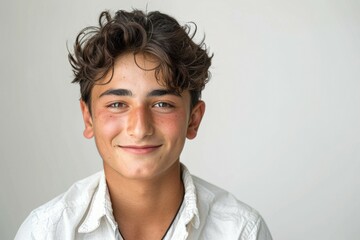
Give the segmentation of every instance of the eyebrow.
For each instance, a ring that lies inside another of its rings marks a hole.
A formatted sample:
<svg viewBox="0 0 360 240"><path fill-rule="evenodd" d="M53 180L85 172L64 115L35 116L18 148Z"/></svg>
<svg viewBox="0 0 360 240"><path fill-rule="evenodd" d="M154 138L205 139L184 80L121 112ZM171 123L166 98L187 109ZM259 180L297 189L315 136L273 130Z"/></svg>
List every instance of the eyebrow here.
<svg viewBox="0 0 360 240"><path fill-rule="evenodd" d="M102 93L99 97L101 97L110 95L121 96L132 96L132 92L130 90L124 89L109 89Z"/></svg>
<svg viewBox="0 0 360 240"><path fill-rule="evenodd" d="M172 95L179 96L180 98L180 94L173 90L163 89L158 89L154 90L147 94L148 97L162 96L165 95Z"/></svg>
<svg viewBox="0 0 360 240"><path fill-rule="evenodd" d="M102 93L101 93L99 97L108 96L108 95L123 96L133 96L132 92L130 90L126 89L109 89ZM170 95L181 96L180 94L173 90L163 89L156 89L154 90L153 90L147 94L147 97L155 97L159 96Z"/></svg>

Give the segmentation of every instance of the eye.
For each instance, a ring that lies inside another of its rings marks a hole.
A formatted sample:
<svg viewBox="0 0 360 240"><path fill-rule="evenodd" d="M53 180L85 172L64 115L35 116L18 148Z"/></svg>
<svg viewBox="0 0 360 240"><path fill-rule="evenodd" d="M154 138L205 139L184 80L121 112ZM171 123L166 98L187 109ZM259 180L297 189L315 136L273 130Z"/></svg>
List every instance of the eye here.
<svg viewBox="0 0 360 240"><path fill-rule="evenodd" d="M174 111L175 107L176 106L172 104L167 102L166 102L161 101L157 102L152 106L154 110L155 111L161 113L170 113Z"/></svg>
<svg viewBox="0 0 360 240"><path fill-rule="evenodd" d="M125 106L127 105L121 102L115 102L110 104L106 107L116 109L127 107Z"/></svg>
<svg viewBox="0 0 360 240"><path fill-rule="evenodd" d="M153 105L153 106L157 108L171 108L175 107L171 104L166 102L158 102Z"/></svg>

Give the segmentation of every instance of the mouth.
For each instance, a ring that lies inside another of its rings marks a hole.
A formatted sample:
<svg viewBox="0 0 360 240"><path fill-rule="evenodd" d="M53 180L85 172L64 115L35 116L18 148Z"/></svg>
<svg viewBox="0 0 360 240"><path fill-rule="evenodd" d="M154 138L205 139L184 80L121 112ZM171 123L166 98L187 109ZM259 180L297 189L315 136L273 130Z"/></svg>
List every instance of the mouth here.
<svg viewBox="0 0 360 240"><path fill-rule="evenodd" d="M162 146L161 144L159 145L118 145L118 147L119 147L125 151L130 153L137 154L147 154L155 151Z"/></svg>

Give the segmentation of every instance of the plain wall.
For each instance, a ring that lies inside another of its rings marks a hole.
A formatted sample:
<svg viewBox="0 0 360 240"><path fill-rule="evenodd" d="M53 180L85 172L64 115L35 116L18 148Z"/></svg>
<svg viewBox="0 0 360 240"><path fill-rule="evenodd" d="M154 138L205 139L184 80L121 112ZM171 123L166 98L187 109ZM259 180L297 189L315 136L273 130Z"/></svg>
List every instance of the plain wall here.
<svg viewBox="0 0 360 240"><path fill-rule="evenodd" d="M79 105L79 86L71 84L72 72L67 60L67 46L71 47L77 34L83 27L96 24L99 13L105 9L117 10L134 8L163 11L175 17L182 23L193 21L198 24L198 40L206 32L206 43L215 54L211 68L212 78L203 94L207 109L198 138L187 143L181 159L194 174L230 191L243 201L257 209L264 217L275 239L329 239L359 239L360 198L360 2L355 0L319 0L291 1L287 0L179 1L101 1L89 0L83 1L13 0L2 2L0 12L1 39L0 50L1 81L0 94L0 149L1 153L0 172L1 195L0 202L0 239L12 239L19 226L31 210L65 191L72 183L101 169L102 163L92 140L87 140L82 136L83 126Z"/></svg>

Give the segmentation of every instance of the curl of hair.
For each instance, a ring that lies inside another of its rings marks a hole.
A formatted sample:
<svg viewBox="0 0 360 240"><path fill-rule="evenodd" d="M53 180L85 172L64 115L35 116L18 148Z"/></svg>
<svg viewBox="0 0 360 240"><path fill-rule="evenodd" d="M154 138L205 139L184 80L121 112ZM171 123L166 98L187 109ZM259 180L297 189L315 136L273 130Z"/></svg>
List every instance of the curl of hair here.
<svg viewBox="0 0 360 240"><path fill-rule="evenodd" d="M133 52L135 61L135 55L139 53L150 54L156 57L159 63L155 70L155 75L160 84L164 85L169 89L180 93L185 90L189 90L191 95L191 105L194 106L201 96L201 92L210 78L209 68L211 64L212 54L210 57L203 39L198 45L193 40L196 30L196 24L192 24L195 28L191 34L191 25L180 26L178 22L173 18L157 11L146 14L144 12L137 10L130 12L119 10L113 18L107 10L101 13L99 19L99 27L91 26L83 29L78 35L75 41L73 53L69 53L68 57L75 76L72 82L80 84L81 98L90 108L91 96L91 90L98 80L102 79L110 70L113 75L114 63L117 57L125 53Z"/></svg>

